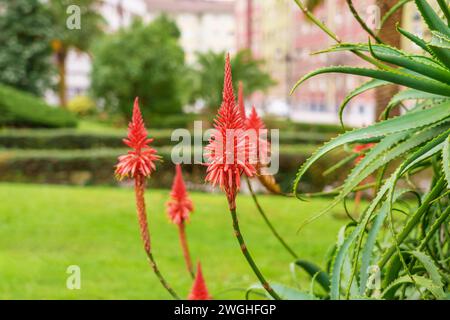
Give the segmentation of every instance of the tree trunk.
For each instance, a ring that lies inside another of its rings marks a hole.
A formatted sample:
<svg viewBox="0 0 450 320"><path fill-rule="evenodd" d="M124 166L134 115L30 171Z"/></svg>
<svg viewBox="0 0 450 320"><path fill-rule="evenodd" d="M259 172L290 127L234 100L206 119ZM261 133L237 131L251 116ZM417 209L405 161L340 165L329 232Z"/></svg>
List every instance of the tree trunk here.
<svg viewBox="0 0 450 320"><path fill-rule="evenodd" d="M67 99L66 90L67 92L66 83L66 66L67 50L64 48L60 48L56 54L57 61L57 65L59 77L58 89L58 93L60 104L62 107L66 108L67 104Z"/></svg>
<svg viewBox="0 0 450 320"><path fill-rule="evenodd" d="M378 35L385 43L395 47L400 48L401 44L401 38L400 33L397 32L396 27L396 22L402 23L403 10L400 9L388 19L381 29L379 30ZM377 121L392 97L399 91L399 86L395 85L390 85L386 86L380 87L375 90L376 119ZM380 16L383 17L389 10L392 7L399 1L397 0L377 0L376 4L380 9ZM390 114L391 116L399 114L399 109L395 108Z"/></svg>

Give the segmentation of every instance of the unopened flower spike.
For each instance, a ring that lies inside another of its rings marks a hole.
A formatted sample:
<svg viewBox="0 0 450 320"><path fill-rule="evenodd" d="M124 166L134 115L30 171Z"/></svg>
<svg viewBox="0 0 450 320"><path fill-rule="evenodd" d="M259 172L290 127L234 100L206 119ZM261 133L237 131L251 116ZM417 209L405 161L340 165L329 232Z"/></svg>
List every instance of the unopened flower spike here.
<svg viewBox="0 0 450 320"><path fill-rule="evenodd" d="M209 294L206 285L202 272L201 266L200 262L198 262L197 267L197 271L194 282L189 295L188 298L190 300L211 300L212 298Z"/></svg>
<svg viewBox="0 0 450 320"><path fill-rule="evenodd" d="M195 274L193 268L186 236L185 225L189 220L190 214L193 210L193 204L186 190L186 187L183 179L181 165L177 163L176 168L176 173L174 179L170 196L171 196L171 200L167 204L167 211L170 221L178 226L180 241L188 272L189 272L193 278Z"/></svg>

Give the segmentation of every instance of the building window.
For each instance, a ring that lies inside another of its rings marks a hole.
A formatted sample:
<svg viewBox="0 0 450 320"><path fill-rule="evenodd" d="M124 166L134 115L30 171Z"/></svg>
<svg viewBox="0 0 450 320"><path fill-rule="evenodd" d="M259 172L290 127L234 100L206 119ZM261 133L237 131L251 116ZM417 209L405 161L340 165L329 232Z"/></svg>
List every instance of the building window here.
<svg viewBox="0 0 450 320"><path fill-rule="evenodd" d="M365 109L364 105L360 104L358 110L360 115L361 113L361 115L365 114Z"/></svg>

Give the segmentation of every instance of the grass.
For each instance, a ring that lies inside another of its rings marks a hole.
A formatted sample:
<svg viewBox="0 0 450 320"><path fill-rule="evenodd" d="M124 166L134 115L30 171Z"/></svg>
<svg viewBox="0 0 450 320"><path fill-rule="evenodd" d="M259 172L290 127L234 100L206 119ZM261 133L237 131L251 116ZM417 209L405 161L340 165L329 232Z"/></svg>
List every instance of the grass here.
<svg viewBox="0 0 450 320"><path fill-rule="evenodd" d="M147 263L140 240L135 212L133 191L129 189L98 187L77 187L11 184L1 183L0 191L0 299L169 299L169 295L160 286ZM245 298L242 290L257 282L240 251L232 232L231 220L226 208L226 198L220 194L209 194L193 193L192 197L197 209L187 229L193 260L201 260L205 277L211 294L218 299ZM307 259L322 265L328 249L334 243L337 230L344 223L332 214L321 219L306 227L297 236L296 231L300 223L327 205L326 200L314 200L310 202L301 202L295 199L261 195L260 200L274 224L303 259ZM176 228L168 222L165 212L168 190L150 190L147 194L147 201L154 254L164 275L182 297L186 297L191 285L191 279L186 271L180 250ZM257 213L250 197L239 195L238 200L238 212L244 237L258 265L269 280L295 286L289 266L292 259L272 236ZM67 269L69 265L78 265L81 269L81 290L70 290L66 289ZM308 290L309 284L306 277L301 280L303 289Z"/></svg>

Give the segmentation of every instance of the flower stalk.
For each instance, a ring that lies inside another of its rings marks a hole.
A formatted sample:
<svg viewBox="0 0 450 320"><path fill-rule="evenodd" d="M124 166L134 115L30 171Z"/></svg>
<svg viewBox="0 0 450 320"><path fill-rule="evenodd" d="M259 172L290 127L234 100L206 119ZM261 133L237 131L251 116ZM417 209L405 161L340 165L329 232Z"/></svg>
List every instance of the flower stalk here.
<svg viewBox="0 0 450 320"><path fill-rule="evenodd" d="M143 242L144 250L148 258L150 266L162 285L174 299L180 299L176 293L169 285L161 273L152 254L150 236L147 218L145 200L145 192L146 180L156 168L154 162L160 159L156 151L149 144L154 140L148 138L143 119L139 108L138 97L134 103L132 120L129 124L127 138L122 141L132 149L125 155L120 156L115 172L117 178L120 180L126 177L130 177L134 179L135 195L137 215L139 224L141 237Z"/></svg>
<svg viewBox="0 0 450 320"><path fill-rule="evenodd" d="M188 272L189 272L192 278L195 278L195 273L193 269L192 261L190 255L187 239L186 236L185 225L184 221L178 225L180 242L182 248L183 254Z"/></svg>
<svg viewBox="0 0 450 320"><path fill-rule="evenodd" d="M293 258L297 260L298 256L295 252L287 243L277 231L265 213L262 207L259 202L251 184L251 183L247 176L246 179L247 185L253 200L261 216L273 234L286 250Z"/></svg>
<svg viewBox="0 0 450 320"><path fill-rule="evenodd" d="M193 279L195 277L195 273L193 269L192 261L190 256L186 234L186 222L188 222L190 217L190 213L193 212L193 204L187 193L182 174L181 165L177 163L176 168L176 173L174 179L170 196L171 196L171 200L167 204L167 214L172 223L178 226L180 242L187 269Z"/></svg>
<svg viewBox="0 0 450 320"><path fill-rule="evenodd" d="M256 264L253 259L248 249L240 230L239 223L235 207L233 210L230 206L230 211L232 219L235 236L240 246L242 252L248 263L257 277L264 289L276 300L281 300L278 294L277 294L266 280Z"/></svg>

